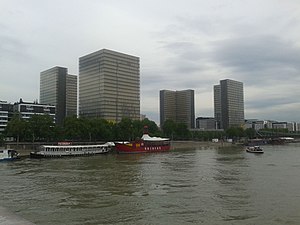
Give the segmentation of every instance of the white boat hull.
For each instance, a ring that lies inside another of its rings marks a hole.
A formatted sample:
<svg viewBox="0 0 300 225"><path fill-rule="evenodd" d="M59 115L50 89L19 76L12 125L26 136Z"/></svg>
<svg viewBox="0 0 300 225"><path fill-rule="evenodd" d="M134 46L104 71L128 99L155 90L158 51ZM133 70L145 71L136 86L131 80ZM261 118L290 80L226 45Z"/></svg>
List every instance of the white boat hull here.
<svg viewBox="0 0 300 225"><path fill-rule="evenodd" d="M246 151L250 153L258 153L259 154L264 153L263 149L261 147L257 146L248 146L247 148L246 146Z"/></svg>
<svg viewBox="0 0 300 225"><path fill-rule="evenodd" d="M108 153L111 149L112 146L109 144L105 144L101 145L79 145L59 146L60 145L54 146L41 146L41 147L40 151L32 152L30 153L30 157L35 158L48 158L57 157L78 156L90 156L98 154L103 154Z"/></svg>
<svg viewBox="0 0 300 225"><path fill-rule="evenodd" d="M10 149L3 149L5 150L0 150L0 161L7 161L19 159L19 154L16 150Z"/></svg>

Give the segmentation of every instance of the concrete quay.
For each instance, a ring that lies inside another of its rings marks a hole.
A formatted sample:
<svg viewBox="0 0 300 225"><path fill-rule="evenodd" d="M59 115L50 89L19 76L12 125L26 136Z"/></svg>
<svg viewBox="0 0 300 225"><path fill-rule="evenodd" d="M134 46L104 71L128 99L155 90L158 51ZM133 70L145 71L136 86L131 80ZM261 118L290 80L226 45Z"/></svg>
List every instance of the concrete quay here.
<svg viewBox="0 0 300 225"><path fill-rule="evenodd" d="M171 144L172 149L177 150L183 149L200 148L209 148L213 147L218 148L232 146L232 143L224 142L219 142L203 141L172 141Z"/></svg>
<svg viewBox="0 0 300 225"><path fill-rule="evenodd" d="M171 141L171 149L174 150L179 150L195 148L209 148L214 147L218 148L232 146L232 143L224 142L218 141L220 142L215 143L210 141ZM28 157L30 154L30 152L38 149L40 145L50 144L57 144L55 143L38 143L38 142L33 144L31 143L27 143L23 142L25 143L17 143L19 144L13 143L7 143L5 147L7 148L11 148L17 150L20 155L20 157ZM79 143L82 144L92 144L87 142L86 142L84 143ZM100 144L98 143L94 143L93 141L93 144ZM99 143L102 144L104 143Z"/></svg>

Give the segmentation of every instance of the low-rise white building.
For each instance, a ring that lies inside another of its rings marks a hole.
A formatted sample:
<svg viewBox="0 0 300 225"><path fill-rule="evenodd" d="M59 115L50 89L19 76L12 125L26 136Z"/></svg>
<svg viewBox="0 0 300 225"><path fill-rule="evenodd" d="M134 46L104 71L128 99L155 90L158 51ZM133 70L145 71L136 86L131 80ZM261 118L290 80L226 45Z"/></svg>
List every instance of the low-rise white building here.
<svg viewBox="0 0 300 225"><path fill-rule="evenodd" d="M14 107L14 112L18 112L19 113L21 118L25 119L29 119L34 115L49 115L52 119L53 117L53 122L55 122L55 111L56 107L53 105L44 104L40 104L36 102L32 103L28 102L23 102L22 98L21 100L20 98L20 102L15 103L13 107Z"/></svg>
<svg viewBox="0 0 300 225"><path fill-rule="evenodd" d="M28 119L32 117L32 115L36 114L39 115L48 115L52 118L54 123L55 123L56 114L56 107L52 105L24 102L21 98L20 101L13 104L6 101L0 101L0 133L3 133L6 128L8 123L11 119L15 113L19 113L21 119Z"/></svg>

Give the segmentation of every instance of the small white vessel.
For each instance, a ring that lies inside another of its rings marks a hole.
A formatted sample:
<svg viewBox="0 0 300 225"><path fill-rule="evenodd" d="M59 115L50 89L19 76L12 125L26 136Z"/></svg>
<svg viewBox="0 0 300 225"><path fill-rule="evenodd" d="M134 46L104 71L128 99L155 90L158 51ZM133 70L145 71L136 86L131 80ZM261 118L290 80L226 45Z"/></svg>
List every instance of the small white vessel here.
<svg viewBox="0 0 300 225"><path fill-rule="evenodd" d="M263 149L259 146L247 146L246 149L247 152L252 153L264 153Z"/></svg>
<svg viewBox="0 0 300 225"><path fill-rule="evenodd" d="M114 145L110 142L100 145L43 145L41 146L39 151L35 151L30 153L30 157L35 158L43 158L73 156L87 156L106 153L109 152Z"/></svg>
<svg viewBox="0 0 300 225"><path fill-rule="evenodd" d="M3 149L1 150L0 151L0 161L8 160L12 160L19 159L19 154L16 150L10 149Z"/></svg>

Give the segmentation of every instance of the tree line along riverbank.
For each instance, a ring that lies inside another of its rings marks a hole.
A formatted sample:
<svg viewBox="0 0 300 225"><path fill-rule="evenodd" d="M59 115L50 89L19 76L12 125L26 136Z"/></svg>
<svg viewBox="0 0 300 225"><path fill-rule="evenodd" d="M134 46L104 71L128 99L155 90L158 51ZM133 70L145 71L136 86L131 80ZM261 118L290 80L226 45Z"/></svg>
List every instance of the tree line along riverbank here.
<svg viewBox="0 0 300 225"><path fill-rule="evenodd" d="M69 117L65 118L64 123L60 125L54 123L53 119L46 115L34 115L29 119L22 119L17 113L8 123L4 132L0 134L0 146L3 146L8 139L18 142L27 142L31 143L42 142L56 142L64 140L73 140L83 142L94 142L101 141L105 142L113 140L115 141L134 140L142 136L144 127L147 126L150 136L165 137L175 141L185 140L193 142L206 142L210 143L212 139L225 140L232 139L233 142L238 142L249 139L279 137L300 137L300 132L296 133L290 132L286 129L278 129L272 130L268 129L257 131L252 128L234 127L224 130L210 130L188 129L187 125L183 123L177 123L171 120L166 120L159 128L155 122L148 119L141 120L132 120L128 118L124 118L118 123L99 118Z"/></svg>

